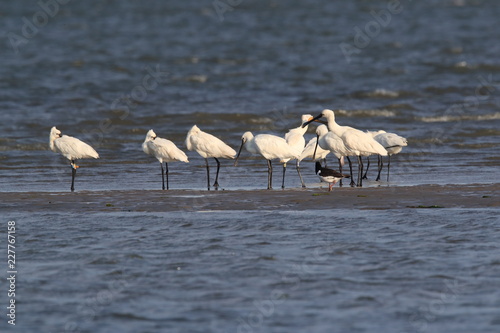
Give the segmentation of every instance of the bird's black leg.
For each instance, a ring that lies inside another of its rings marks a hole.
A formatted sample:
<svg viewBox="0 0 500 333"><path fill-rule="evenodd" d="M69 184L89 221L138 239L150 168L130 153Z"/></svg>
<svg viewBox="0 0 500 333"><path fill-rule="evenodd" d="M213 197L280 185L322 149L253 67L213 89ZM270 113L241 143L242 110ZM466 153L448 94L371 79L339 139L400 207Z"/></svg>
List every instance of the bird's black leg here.
<svg viewBox="0 0 500 333"><path fill-rule="evenodd" d="M296 168L301 182L302 188L305 188L306 187L300 172L300 163L297 159L296 166Z"/></svg>
<svg viewBox="0 0 500 333"><path fill-rule="evenodd" d="M71 190L73 193L74 189L74 182L76 174L76 166L74 161L72 160L71 160L72 176Z"/></svg>
<svg viewBox="0 0 500 333"><path fill-rule="evenodd" d="M350 170L350 180L351 178L350 185L352 187L353 187L357 184L354 181L353 177L352 164L352 163L349 157L347 155L346 158L347 158Z"/></svg>
<svg viewBox="0 0 500 333"><path fill-rule="evenodd" d="M342 164L341 159L338 159L339 169L339 171L342 175ZM342 185L342 177L339 182L339 187L342 187L343 183ZM325 166L326 168L326 165Z"/></svg>
<svg viewBox="0 0 500 333"><path fill-rule="evenodd" d="M209 165L208 160L209 159L205 158L206 165L207 175L207 189L210 190L210 182L209 177L210 179L209 175L210 171L209 173Z"/></svg>
<svg viewBox="0 0 500 333"><path fill-rule="evenodd" d="M162 182L162 190L165 190L165 185L164 172L163 165L164 164L160 163L161 168Z"/></svg>
<svg viewBox="0 0 500 333"><path fill-rule="evenodd" d="M267 160L268 166L268 186L267 188L268 190L272 189L272 165L271 160Z"/></svg>
<svg viewBox="0 0 500 333"><path fill-rule="evenodd" d="M282 189L286 188L285 187L284 183L285 181L286 164L287 163L284 163L283 166L283 172L282 185Z"/></svg>
<svg viewBox="0 0 500 333"><path fill-rule="evenodd" d="M358 177L357 181L358 181L357 185L358 187L362 187L362 176L361 178L363 171L363 166L362 157L358 155Z"/></svg>
<svg viewBox="0 0 500 333"><path fill-rule="evenodd" d="M370 164L370 160L368 155L367 157L367 166L364 174L362 178L363 179L367 179L367 174Z"/></svg>
<svg viewBox="0 0 500 333"><path fill-rule="evenodd" d="M165 162L165 166L166 182L166 189L169 190L169 171L167 162Z"/></svg>
<svg viewBox="0 0 500 333"><path fill-rule="evenodd" d="M216 190L218 190L219 185L218 182L219 171L220 167L220 163L218 159L214 157L215 160L217 164L216 178L215 179L214 185L213 185Z"/></svg>
<svg viewBox="0 0 500 333"><path fill-rule="evenodd" d="M376 181L380 181L381 171L383 167L383 160L381 155L378 155L378 175L376 179Z"/></svg>
<svg viewBox="0 0 500 333"><path fill-rule="evenodd" d="M390 166L390 159L391 155L388 155L388 169L387 178L387 182L389 182L389 178Z"/></svg>

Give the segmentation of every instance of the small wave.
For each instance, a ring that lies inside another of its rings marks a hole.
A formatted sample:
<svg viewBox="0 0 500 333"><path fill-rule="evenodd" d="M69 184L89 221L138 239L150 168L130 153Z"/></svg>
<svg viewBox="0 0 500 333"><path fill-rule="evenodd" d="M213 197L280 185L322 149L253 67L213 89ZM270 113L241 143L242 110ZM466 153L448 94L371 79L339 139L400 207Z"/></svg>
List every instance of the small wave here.
<svg viewBox="0 0 500 333"><path fill-rule="evenodd" d="M475 121L496 120L500 119L500 112L497 112L497 113L481 115L465 115L457 116L447 115L431 117L423 117L419 119L423 122L454 122L468 120Z"/></svg>
<svg viewBox="0 0 500 333"><path fill-rule="evenodd" d="M372 91L364 92L359 92L355 93L355 96L360 97L368 97L387 98L396 98L400 96L400 92L396 91L389 90L381 88Z"/></svg>
<svg viewBox="0 0 500 333"><path fill-rule="evenodd" d="M335 111L336 114L349 117L392 117L396 116L396 112L394 111L389 110L385 109L367 109L365 110L339 110Z"/></svg>

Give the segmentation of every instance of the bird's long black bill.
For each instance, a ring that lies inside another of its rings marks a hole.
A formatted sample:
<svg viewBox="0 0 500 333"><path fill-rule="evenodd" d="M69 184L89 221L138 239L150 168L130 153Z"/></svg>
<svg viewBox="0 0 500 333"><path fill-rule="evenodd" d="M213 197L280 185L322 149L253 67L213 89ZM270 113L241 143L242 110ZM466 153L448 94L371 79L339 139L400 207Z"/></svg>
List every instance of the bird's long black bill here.
<svg viewBox="0 0 500 333"><path fill-rule="evenodd" d="M316 120L322 117L322 114L319 114L319 115L310 119L304 123L302 124L302 128L303 128L311 123L311 122L316 121L318 121Z"/></svg>
<svg viewBox="0 0 500 333"><path fill-rule="evenodd" d="M319 142L319 137L321 136L317 135L317 139L315 147L313 154L312 160L314 161L316 156L317 149Z"/></svg>
<svg viewBox="0 0 500 333"><path fill-rule="evenodd" d="M234 163L234 166L237 166L238 164L238 159L242 151L243 147L245 143L242 139L242 143L240 147Z"/></svg>

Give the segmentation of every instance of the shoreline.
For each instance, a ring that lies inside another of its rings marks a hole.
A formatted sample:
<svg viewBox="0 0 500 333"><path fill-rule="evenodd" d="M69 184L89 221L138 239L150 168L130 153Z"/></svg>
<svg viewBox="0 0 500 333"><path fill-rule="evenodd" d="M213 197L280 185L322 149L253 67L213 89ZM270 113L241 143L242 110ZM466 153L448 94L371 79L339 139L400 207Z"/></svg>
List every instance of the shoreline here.
<svg viewBox="0 0 500 333"><path fill-rule="evenodd" d="M106 212L171 212L222 211L241 210L245 211L272 210L366 209L371 210L441 208L500 208L500 184L495 184L445 185L424 185L412 186L353 188L349 187L335 188L329 193L326 188L297 188L281 190L186 190L123 190L67 192L0 192L1 212L65 212L69 213Z"/></svg>

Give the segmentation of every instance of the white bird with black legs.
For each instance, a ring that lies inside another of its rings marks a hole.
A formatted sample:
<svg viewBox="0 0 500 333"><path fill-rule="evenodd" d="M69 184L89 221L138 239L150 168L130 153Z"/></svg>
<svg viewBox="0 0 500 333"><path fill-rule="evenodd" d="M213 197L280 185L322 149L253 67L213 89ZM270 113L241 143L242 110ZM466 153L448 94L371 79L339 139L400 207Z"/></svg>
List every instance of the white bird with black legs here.
<svg viewBox="0 0 500 333"><path fill-rule="evenodd" d="M207 187L210 191L210 182L208 158L214 158L217 164L217 169L215 181L213 185L216 190L219 188L218 180L220 165L219 158L234 159L236 154L235 150L216 137L199 129L195 124L188 132L185 142L186 146L189 151L196 151L199 155L205 159L207 174Z"/></svg>
<svg viewBox="0 0 500 333"><path fill-rule="evenodd" d="M333 187L338 181L344 179L342 178L347 178L351 177L349 175L345 175L335 170L322 167L319 161L317 161L315 165L316 174L319 176L321 182L325 182L329 183L329 191L331 191Z"/></svg>
<svg viewBox="0 0 500 333"><path fill-rule="evenodd" d="M289 160L297 159L296 165L296 169L299 176L301 182L301 186L304 188L306 187L300 172L300 163L299 159L306 144L304 137L304 135L307 130L308 126L306 125L302 126L313 116L306 114L301 116L301 122L300 126L289 130L285 135L285 139L294 157ZM284 162L283 177L286 169L286 163L290 160Z"/></svg>
<svg viewBox="0 0 500 333"><path fill-rule="evenodd" d="M157 158L160 163L161 167L162 181L162 189L165 190L165 175L166 177L166 189L169 190L169 172L168 163L171 162L178 161L182 162L189 163L188 159L185 153L181 150L171 141L163 138L157 137L156 133L152 129L147 132L145 140L142 145L143 150L146 154L151 155ZM163 167L163 163L165 163L165 172Z"/></svg>
<svg viewBox="0 0 500 333"><path fill-rule="evenodd" d="M374 136L374 140L378 142L386 149L388 157L387 182L389 182L390 162L391 156L400 153L404 147L408 145L407 139L398 135L394 133L388 133L384 131L378 131L382 132ZM380 181L380 176L383 165L382 157L379 155L378 171L378 175L376 181Z"/></svg>
<svg viewBox="0 0 500 333"><path fill-rule="evenodd" d="M360 156L365 156L368 154L378 154L383 156L387 156L387 152L383 146L376 141L368 134L360 130L347 126L341 126L336 123L334 112L331 110L325 109L320 114L304 124L304 126L317 119L324 117L327 121L329 130L340 137L349 151L350 151L350 155L356 155L358 159L358 173L357 186L362 187L362 181L363 163Z"/></svg>
<svg viewBox="0 0 500 333"><path fill-rule="evenodd" d="M292 150L284 138L269 134L260 134L255 136L250 132L245 132L241 139L242 142L235 161L235 167L242 151L243 147L252 154L257 154L263 157L267 160L268 170L268 184L267 189L272 189L272 159L278 159L280 163L284 164L288 161L293 158L294 154ZM282 188L284 188L284 176L285 166L283 172Z"/></svg>
<svg viewBox="0 0 500 333"><path fill-rule="evenodd" d="M84 142L76 138L62 134L55 126L51 128L49 139L49 146L52 151L61 154L69 160L72 170L72 174L71 191L74 191L74 182L76 174L76 169L80 167L75 164L75 161L80 159L91 158L98 159L99 157L98 153L91 146Z"/></svg>

